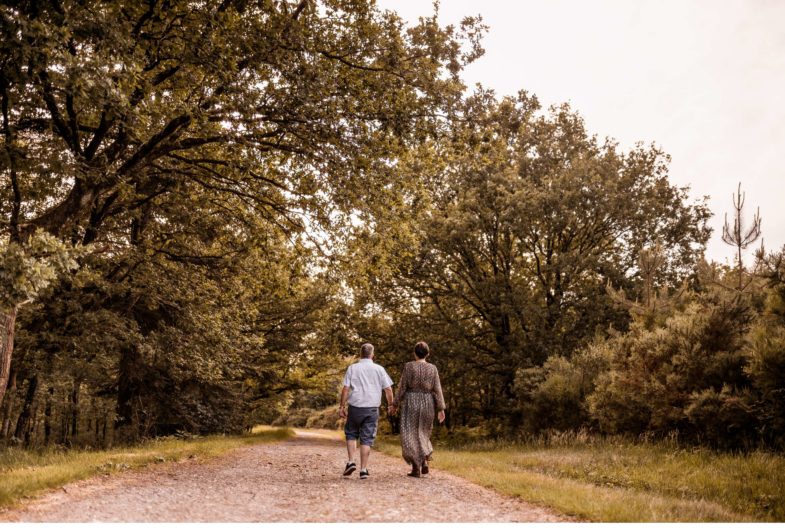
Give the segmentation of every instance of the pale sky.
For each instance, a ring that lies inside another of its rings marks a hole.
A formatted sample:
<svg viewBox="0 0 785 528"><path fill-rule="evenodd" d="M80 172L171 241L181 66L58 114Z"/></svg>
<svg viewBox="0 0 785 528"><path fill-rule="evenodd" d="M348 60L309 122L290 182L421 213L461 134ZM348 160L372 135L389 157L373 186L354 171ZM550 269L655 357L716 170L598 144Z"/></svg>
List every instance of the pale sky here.
<svg viewBox="0 0 785 528"><path fill-rule="evenodd" d="M669 179L678 186L690 185L692 197L710 196L709 205L714 215L710 225L714 230L707 252L708 259L732 262L733 250L720 240L724 213L732 210L731 196L740 181L746 192L749 216L760 206L764 241L768 250L780 249L785 243L785 0L450 0L441 0L440 17L441 24L457 23L463 16L480 14L490 29L484 40L485 55L466 70L462 76L470 87L478 82L502 95L515 94L520 88L536 94L544 106L567 101L584 116L590 132L615 138L625 148L639 141L656 143L672 156ZM378 0L381 8L393 9L408 21L433 12L429 0Z"/></svg>

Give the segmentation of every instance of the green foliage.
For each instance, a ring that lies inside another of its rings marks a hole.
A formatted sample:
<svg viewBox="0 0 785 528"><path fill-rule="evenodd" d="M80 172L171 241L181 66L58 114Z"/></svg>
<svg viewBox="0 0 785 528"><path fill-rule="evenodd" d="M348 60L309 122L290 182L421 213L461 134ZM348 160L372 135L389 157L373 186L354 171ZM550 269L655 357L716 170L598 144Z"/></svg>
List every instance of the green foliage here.
<svg viewBox="0 0 785 528"><path fill-rule="evenodd" d="M0 221L0 299L9 329L17 316L17 346L5 338L1 378L10 380L8 396L0 407L0 436L12 442L104 445L166 433L240 432L258 421L330 425L341 372L359 341L371 341L394 377L418 340L429 341L448 401L447 425L507 432L592 428L625 434L668 435L730 448L760 441L780 446L783 430L785 285L782 257L758 261L768 278L753 277L742 293L726 269L701 262L710 211L668 180L668 156L653 145L625 149L591 134L580 116L566 104L545 109L528 92L501 98L481 88L466 96L459 74L463 66L480 56L481 20L467 17L458 27L439 27L436 13L412 26L372 3L334 0L136 3L92 0L49 3L26 1L0 6Z"/></svg>
<svg viewBox="0 0 785 528"><path fill-rule="evenodd" d="M42 230L37 230L24 245L17 242L0 243L0 307L7 309L23 303L35 300L42 292L56 281L59 275L77 269L77 255L83 252L68 245Z"/></svg>
<svg viewBox="0 0 785 528"><path fill-rule="evenodd" d="M755 391L756 397L754 404L757 416L761 423L761 434L771 444L782 447L785 436L785 373L785 279L785 251L772 255L767 260L764 274L768 279L769 290L762 316L750 332L745 350L748 360L745 370L750 379Z"/></svg>
<svg viewBox="0 0 785 528"><path fill-rule="evenodd" d="M11 438L17 429L30 443L99 444L175 432L239 431L259 416L275 416L266 410L282 393L311 390L307 404L319 408L335 401L330 379L353 335L334 263L340 256L342 238L353 218L390 199L390 188L414 186L415 176L392 171L396 159L438 132L461 97L460 69L482 53L480 20L467 18L457 27L440 27L435 15L408 27L396 14L367 3L339 0L255 3L210 1L197 5L187 1L158 3L24 1L0 6L0 97L3 109L0 152L0 218L2 222L2 305L38 298L18 312L18 342L12 361L11 392L0 410L2 437ZM72 269L65 250L73 245L88 248L81 271L56 280L55 268Z"/></svg>
<svg viewBox="0 0 785 528"><path fill-rule="evenodd" d="M725 384L720 391L714 388L705 389L699 392L693 392L683 413L692 427L695 440L712 446L735 447L754 444L757 436L757 418L750 407L751 398L748 391L740 391Z"/></svg>
<svg viewBox="0 0 785 528"><path fill-rule="evenodd" d="M683 311L668 319L664 327L651 330L633 328L630 333L616 339L613 345L615 351L610 370L599 380L597 391L589 398L591 410L602 430L610 432L630 431L637 434L649 431L659 434L678 431L689 437L706 433L711 423L706 417L719 408L738 414L738 408L734 404L735 392L748 384L743 376L744 356L742 351L744 333L748 328L752 314L748 305L739 296L727 299L707 299L692 303ZM719 431L714 440L721 439L726 434L729 443L734 444L737 439L730 435L733 424L718 424Z"/></svg>
<svg viewBox="0 0 785 528"><path fill-rule="evenodd" d="M746 448L757 445L781 448L784 418L782 402L785 358L782 275L782 252L758 262L759 276L744 293L736 289L737 276L733 270L718 271L705 266L701 268L698 291L686 292L682 286L677 292L678 298L669 292L661 290L653 301L644 294L642 302L631 302L611 288L608 294L629 308L633 316L633 323L627 332L614 331L567 358L560 356L550 357L542 366L519 370L516 380L522 422L526 431L595 429L606 433L664 437L723 448Z"/></svg>
<svg viewBox="0 0 785 528"><path fill-rule="evenodd" d="M628 332L614 335L576 354L569 360L548 361L542 368L523 371L521 378L523 404L531 423L538 427L569 429L596 427L605 432L666 437L675 434L684 441L726 448L746 447L762 443L780 447L783 418L781 401L782 385L783 320L777 309L781 301L776 275L780 260L773 256L769 260L769 286L741 294L714 277L702 293L688 295L684 305L676 307L657 325L648 317L637 319ZM599 353L608 360L586 367L584 357ZM587 391L580 388L584 379L593 380ZM544 418L548 409L559 410L555 417ZM580 410L589 411L578 418L574 418ZM736 277L727 272L731 284ZM566 422L563 415L574 419Z"/></svg>
<svg viewBox="0 0 785 528"><path fill-rule="evenodd" d="M355 229L355 266L351 275L359 313L365 316L362 335L375 336L384 349L396 351L399 362L407 358L411 344L422 338L435 344L433 360L458 393L448 405L463 425L495 419L514 427L524 420L515 387L517 372L538 368L555 355L568 358L612 326L623 330L630 320L626 310L619 306L604 287L608 282L636 293L644 286L638 266L640 252L659 239L663 248L663 268L654 286L672 288L693 272L697 249L706 242L708 211L703 203L689 203L685 190L670 185L667 179L667 156L655 148L639 146L625 153L610 141L602 142L588 132L581 117L566 105L542 111L536 98L523 92L516 98L496 99L492 93L480 91L464 100L460 118L449 124L449 131L400 161L400 170L420 174L420 188L400 189L402 205L380 210L371 223ZM563 403L574 399L565 374L562 394L554 398ZM550 372L552 391L560 391L555 372Z"/></svg>
<svg viewBox="0 0 785 528"><path fill-rule="evenodd" d="M525 430L533 432L551 428L561 430L578 429L591 423L587 400L587 396L594 392L600 375L605 373L609 368L612 350L605 341L601 341L575 353L570 360L562 356L554 356L545 361L543 366L520 370L516 378L516 392L519 397L522 420Z"/></svg>

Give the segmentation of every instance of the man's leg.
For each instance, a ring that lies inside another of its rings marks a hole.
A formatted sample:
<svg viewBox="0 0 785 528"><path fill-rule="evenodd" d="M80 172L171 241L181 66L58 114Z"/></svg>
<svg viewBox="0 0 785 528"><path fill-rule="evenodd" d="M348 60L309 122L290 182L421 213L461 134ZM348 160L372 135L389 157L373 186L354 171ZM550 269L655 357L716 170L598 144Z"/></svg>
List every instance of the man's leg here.
<svg viewBox="0 0 785 528"><path fill-rule="evenodd" d="M350 405L344 428L347 449L348 459L343 475L348 476L354 472L356 468L356 464L354 463L357 441L360 433L360 429L355 416L355 411Z"/></svg>
<svg viewBox="0 0 785 528"><path fill-rule="evenodd" d="M360 429L360 457L361 461L360 466L361 472L367 469L372 444L373 445L376 434L378 421L378 409L374 408L368 410L364 417L362 425Z"/></svg>
<svg viewBox="0 0 785 528"><path fill-rule="evenodd" d="M360 445L360 455L361 461L360 466L361 470L367 469L371 449L371 445Z"/></svg>

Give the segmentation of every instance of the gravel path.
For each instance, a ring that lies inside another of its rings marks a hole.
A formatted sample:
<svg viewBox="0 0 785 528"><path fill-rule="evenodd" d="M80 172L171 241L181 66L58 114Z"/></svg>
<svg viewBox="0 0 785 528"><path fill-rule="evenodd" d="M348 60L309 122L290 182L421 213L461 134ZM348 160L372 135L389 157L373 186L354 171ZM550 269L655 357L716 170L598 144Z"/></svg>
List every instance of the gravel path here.
<svg viewBox="0 0 785 528"><path fill-rule="evenodd" d="M451 521L474 522L536 521L541 522L570 520L541 508L503 496L462 479L439 471L437 459L428 478L414 479L406 476L407 465L400 459L373 452L370 465L371 479L359 480L357 472L349 478L341 477L345 456L342 442L313 433L299 431L296 437L285 442L244 447L225 455L202 462L191 460L154 466L111 476L98 477L72 484L30 502L21 508L0 514L0 521L47 522L184 522L278 522L346 522L363 521L386 522L428 522Z"/></svg>

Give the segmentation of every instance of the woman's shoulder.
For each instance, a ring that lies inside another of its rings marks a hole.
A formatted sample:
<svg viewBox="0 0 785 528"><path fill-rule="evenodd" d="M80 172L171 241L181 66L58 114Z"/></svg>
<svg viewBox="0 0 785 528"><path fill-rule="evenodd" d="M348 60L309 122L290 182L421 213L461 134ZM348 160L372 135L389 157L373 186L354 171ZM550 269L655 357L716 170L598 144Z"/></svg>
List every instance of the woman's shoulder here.
<svg viewBox="0 0 785 528"><path fill-rule="evenodd" d="M436 366L432 363L427 361L417 361L413 360L408 362L404 365L404 368L416 368L435 371L437 370Z"/></svg>

